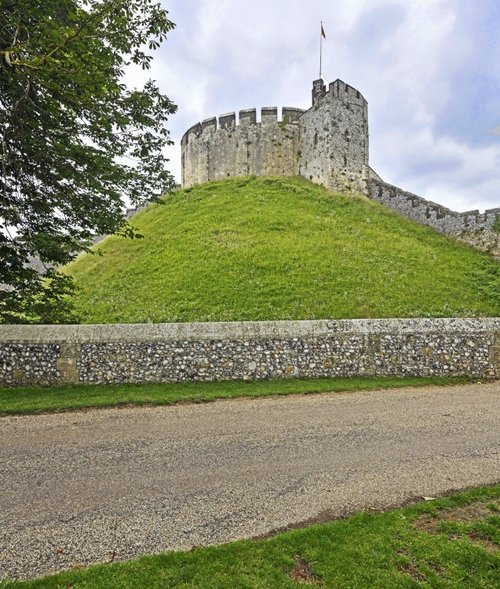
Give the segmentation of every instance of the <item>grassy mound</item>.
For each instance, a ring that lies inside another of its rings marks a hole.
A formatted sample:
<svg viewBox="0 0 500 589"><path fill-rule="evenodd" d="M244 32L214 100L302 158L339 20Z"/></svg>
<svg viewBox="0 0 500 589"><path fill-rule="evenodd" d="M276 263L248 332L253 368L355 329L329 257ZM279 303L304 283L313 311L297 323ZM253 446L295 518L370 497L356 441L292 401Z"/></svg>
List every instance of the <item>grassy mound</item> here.
<svg viewBox="0 0 500 589"><path fill-rule="evenodd" d="M83 255L68 267L80 289L76 299L76 308L83 323L175 322L283 319L474 316L500 316L500 264L487 256L404 218L366 198L336 195L301 178L249 178L207 184L168 195L162 205L154 205L134 217L132 221L145 238L132 240L111 236L96 247L105 255Z"/></svg>

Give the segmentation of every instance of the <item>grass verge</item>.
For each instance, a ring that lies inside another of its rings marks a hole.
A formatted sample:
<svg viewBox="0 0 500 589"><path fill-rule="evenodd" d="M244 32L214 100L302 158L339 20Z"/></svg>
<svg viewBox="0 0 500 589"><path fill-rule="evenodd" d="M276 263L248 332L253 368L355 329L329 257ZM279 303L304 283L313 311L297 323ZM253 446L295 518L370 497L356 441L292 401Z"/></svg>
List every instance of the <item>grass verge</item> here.
<svg viewBox="0 0 500 589"><path fill-rule="evenodd" d="M101 565L67 572L29 582L0 582L0 589L28 588L32 589L127 588L198 588L207 589L331 587L353 588L417 588L421 587L497 589L500 581L500 486L481 488L439 499L381 513L361 513L346 519L290 531L266 539L242 541L215 547L197 548L189 552L176 552L146 557L130 562Z"/></svg>
<svg viewBox="0 0 500 589"><path fill-rule="evenodd" d="M350 377L352 378L295 379L260 381L231 381L199 383L146 384L108 385L73 385L50 387L0 387L0 415L31 414L45 412L56 412L82 409L112 407L127 405L165 405L179 403L188 403L209 402L218 399L242 397L262 397L276 395L353 391L403 387L408 386L449 385L470 382L477 380L467 377L426 378L420 377L397 378L393 377Z"/></svg>

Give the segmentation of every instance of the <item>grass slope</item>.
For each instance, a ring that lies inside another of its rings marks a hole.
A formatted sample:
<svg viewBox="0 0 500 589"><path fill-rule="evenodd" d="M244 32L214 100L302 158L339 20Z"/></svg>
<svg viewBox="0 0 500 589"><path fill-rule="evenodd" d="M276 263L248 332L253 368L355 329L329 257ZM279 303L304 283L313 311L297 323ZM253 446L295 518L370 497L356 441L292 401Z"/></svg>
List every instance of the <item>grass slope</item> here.
<svg viewBox="0 0 500 589"><path fill-rule="evenodd" d="M165 204L152 206L131 220L145 237L136 241L112 236L97 246L105 256L83 255L67 268L80 288L75 307L83 323L167 322L384 317L500 315L500 264L489 257L404 218L364 197L347 197L332 193L301 178L249 178L207 184L175 193L165 197Z"/></svg>

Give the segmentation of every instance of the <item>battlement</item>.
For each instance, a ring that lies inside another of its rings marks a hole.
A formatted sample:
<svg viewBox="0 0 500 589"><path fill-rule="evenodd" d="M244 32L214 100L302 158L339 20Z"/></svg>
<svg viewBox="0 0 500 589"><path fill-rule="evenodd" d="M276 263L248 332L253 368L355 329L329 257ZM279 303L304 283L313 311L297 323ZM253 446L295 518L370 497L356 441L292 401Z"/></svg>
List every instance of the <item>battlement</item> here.
<svg viewBox="0 0 500 589"><path fill-rule="evenodd" d="M480 233L480 238L467 242L477 246L482 239L480 246L491 251L490 242L485 238L492 235L500 253L500 238L495 227L500 215L500 209L491 209L484 212L470 211L459 213L386 183L369 167L368 102L357 89L338 79L327 86L323 79L313 80L312 105L308 110L283 106L279 119L279 109L273 106L261 108L259 122L257 118L257 109L253 108L223 114L206 119L188 129L182 139L182 184L186 187L212 180L249 175L300 175L331 190L346 193L361 193L417 221L444 233L459 235Z"/></svg>
<svg viewBox="0 0 500 589"><path fill-rule="evenodd" d="M329 84L328 91L323 79L318 79L313 82L312 98L313 106L318 107L326 100L336 100L347 101L354 104L358 104L359 106L366 107L367 101L358 90L339 79Z"/></svg>
<svg viewBox="0 0 500 589"><path fill-rule="evenodd" d="M222 114L217 117L210 117L190 127L181 140L183 187L216 179L252 174L259 175L299 175L298 154L300 150L300 120L305 110L292 107L282 107L280 119L278 106L260 108L260 121L257 117L257 109L253 108Z"/></svg>
<svg viewBox="0 0 500 589"><path fill-rule="evenodd" d="M350 100L352 102L359 102L359 104L363 106L367 105L367 101L359 91L353 87L339 79L338 79L329 85L329 92L331 97L342 98Z"/></svg>
<svg viewBox="0 0 500 589"><path fill-rule="evenodd" d="M257 109L253 108L240 110L237 117L236 112L225 113L218 116L205 119L189 128L183 136L181 142L181 146L185 147L192 138L198 139L202 134L214 133L218 130L231 130L240 127L247 128L252 125L260 125L279 124L283 126L288 124L297 125L302 114L307 111L303 109L292 107L282 107L282 117L278 119L278 107L262 107L260 111L260 121L257 121Z"/></svg>
<svg viewBox="0 0 500 589"><path fill-rule="evenodd" d="M358 90L340 80L331 83L327 88L323 79L313 81L313 105L307 110L291 107L282 107L280 119L278 106L261 107L259 121L257 109L251 108L208 118L192 126L184 135L181 141L183 186L189 186L211 180L250 174L301 175L335 190L367 193L366 181L368 174L368 139L367 102Z"/></svg>
<svg viewBox="0 0 500 589"><path fill-rule="evenodd" d="M379 180L372 178L369 183L370 190L369 194L370 198L422 224L430 226L439 232L447 234L458 235L468 232L492 230L497 217L500 217L500 208L489 209L481 213L477 210L458 212Z"/></svg>

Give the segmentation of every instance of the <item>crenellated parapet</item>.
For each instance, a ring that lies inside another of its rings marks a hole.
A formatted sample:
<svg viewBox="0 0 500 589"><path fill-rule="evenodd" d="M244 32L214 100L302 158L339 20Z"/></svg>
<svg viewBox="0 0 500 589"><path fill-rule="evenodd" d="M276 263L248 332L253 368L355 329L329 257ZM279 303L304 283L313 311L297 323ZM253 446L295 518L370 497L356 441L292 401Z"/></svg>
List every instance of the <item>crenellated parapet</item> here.
<svg viewBox="0 0 500 589"><path fill-rule="evenodd" d="M184 135L181 142L182 158L183 187L212 180L252 174L259 175L298 175L299 129L299 119L305 110L289 107L283 107L280 119L277 107L263 107L260 112L260 121L257 121L257 108L240 110L237 117L235 111L206 119L190 128Z"/></svg>
<svg viewBox="0 0 500 589"><path fill-rule="evenodd" d="M313 106L307 111L299 108L283 107L280 119L277 107L262 107L258 122L256 109L248 109L224 114L206 119L188 129L181 140L182 158L182 185L189 186L207 181L251 174L260 175L300 175L334 190L367 193L368 161L368 136L367 103L358 90L339 80L330 84L328 90L322 79L313 82Z"/></svg>
<svg viewBox="0 0 500 589"><path fill-rule="evenodd" d="M500 235L498 231L500 209L492 209L481 214L477 211L459 213L386 183L369 167L368 105L366 100L357 89L338 79L327 86L322 78L313 82L312 105L308 110L283 106L280 119L276 107L261 108L259 122L256 109L241 110L237 115L233 112L206 119L190 128L182 137L182 183L185 187L213 180L250 175L300 175L333 191L348 193L361 193L395 210L408 217L444 233L467 237L469 243L491 252L500 251Z"/></svg>
<svg viewBox="0 0 500 589"><path fill-rule="evenodd" d="M441 233L458 236L463 236L463 240L470 244L485 250L490 250L496 255L500 254L500 237L496 229L497 218L500 219L500 208L489 209L482 213L478 210L460 212L454 211L437 203L433 202L372 177L369 181L369 194L370 198L394 210L408 218L429 226Z"/></svg>
<svg viewBox="0 0 500 589"><path fill-rule="evenodd" d="M313 81L312 100L313 106L319 106L325 97L332 99L341 99L362 107L367 107L367 101L358 90L339 79L329 84L328 91L323 79Z"/></svg>
<svg viewBox="0 0 500 589"><path fill-rule="evenodd" d="M332 190L347 193L368 193L369 164L368 121L367 102L358 90L340 80L333 82L328 86L320 79L313 82L312 98L313 106L300 118L301 136L301 154L299 174L316 183L321 184Z"/></svg>
<svg viewBox="0 0 500 589"><path fill-rule="evenodd" d="M276 124L281 123L282 126L286 124L298 124L301 116L305 111L304 109L289 107L283 107L281 119L278 118L278 107L262 107L260 113L260 122L257 122L257 108L239 110L238 117L235 112L227 113L208 118L188 129L182 138L181 145L185 146L191 138L199 138L202 133L220 130L227 130L234 129L238 126L246 128L252 125L267 124Z"/></svg>
<svg viewBox="0 0 500 589"><path fill-rule="evenodd" d="M489 209L482 213L478 210L474 210L462 212L457 212L438 204L379 180L370 179L370 198L422 224L430 226L441 233L456 234L480 230L492 230L496 219L500 215L500 208Z"/></svg>

